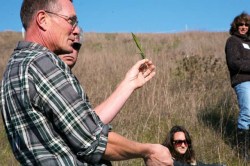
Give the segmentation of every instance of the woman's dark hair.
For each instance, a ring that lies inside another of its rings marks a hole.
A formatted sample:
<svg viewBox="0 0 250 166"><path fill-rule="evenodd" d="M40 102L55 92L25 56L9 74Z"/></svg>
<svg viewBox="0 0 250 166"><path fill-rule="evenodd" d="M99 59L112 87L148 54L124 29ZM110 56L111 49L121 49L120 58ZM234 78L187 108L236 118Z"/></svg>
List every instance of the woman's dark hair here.
<svg viewBox="0 0 250 166"><path fill-rule="evenodd" d="M236 16L231 24L231 27L229 33L232 35L236 34L237 32L238 34L238 28L240 23L244 22L245 23L250 24L250 17L246 12L242 12L240 15ZM247 35L248 36L250 36L250 30L248 30ZM250 28L249 25L248 27Z"/></svg>
<svg viewBox="0 0 250 166"><path fill-rule="evenodd" d="M192 142L191 138L187 130L182 126L175 125L177 126L173 126L162 145L166 146L169 150L172 156L173 157L178 161L180 161L184 163L188 163L190 164L194 159L195 161L195 153L193 149ZM185 136L188 146L188 148L185 154L182 155L175 151L174 144L174 134L177 132L183 132Z"/></svg>

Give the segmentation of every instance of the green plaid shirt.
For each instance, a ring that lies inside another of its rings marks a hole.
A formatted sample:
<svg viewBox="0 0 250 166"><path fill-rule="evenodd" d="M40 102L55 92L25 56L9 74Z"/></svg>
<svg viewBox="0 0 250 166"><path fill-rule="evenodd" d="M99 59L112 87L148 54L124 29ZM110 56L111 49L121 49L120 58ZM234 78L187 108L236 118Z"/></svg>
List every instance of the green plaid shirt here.
<svg viewBox="0 0 250 166"><path fill-rule="evenodd" d="M71 72L67 65L45 47L38 44L27 42L19 42L10 59L3 77L1 91L2 113L7 134L14 154L18 161L23 165L50 165L54 166L73 165L101 165L100 161L105 150L107 142L107 138L110 127L102 123L99 118L92 109L88 99L75 76Z"/></svg>

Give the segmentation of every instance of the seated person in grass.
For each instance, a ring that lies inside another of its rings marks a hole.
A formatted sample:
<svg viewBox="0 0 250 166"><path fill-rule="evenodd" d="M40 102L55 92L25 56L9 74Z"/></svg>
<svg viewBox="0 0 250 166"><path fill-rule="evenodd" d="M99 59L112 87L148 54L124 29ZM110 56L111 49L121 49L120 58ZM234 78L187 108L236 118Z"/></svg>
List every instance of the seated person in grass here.
<svg viewBox="0 0 250 166"><path fill-rule="evenodd" d="M163 144L165 146L169 148L171 154L174 159L175 160L180 162L183 163L191 165L195 165L197 164L194 150L192 146L192 142L191 138L189 134L185 128L181 126L173 126L169 133L168 134Z"/></svg>
<svg viewBox="0 0 250 166"><path fill-rule="evenodd" d="M166 138L164 142L163 143L164 146L168 147L171 154L174 160L174 166L188 166L192 165L201 166L221 166L223 165L213 164L205 164L197 161L195 156L195 152L193 148L192 141L192 140L188 132L184 127L176 125L177 126L173 126L169 133L168 133Z"/></svg>

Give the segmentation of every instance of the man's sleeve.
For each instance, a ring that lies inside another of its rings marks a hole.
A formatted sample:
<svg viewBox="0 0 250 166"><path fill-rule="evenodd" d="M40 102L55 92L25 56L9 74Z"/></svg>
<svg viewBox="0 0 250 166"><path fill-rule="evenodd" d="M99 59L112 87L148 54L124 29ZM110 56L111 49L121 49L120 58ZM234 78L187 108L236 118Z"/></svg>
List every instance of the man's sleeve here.
<svg viewBox="0 0 250 166"><path fill-rule="evenodd" d="M80 88L75 86L71 76L61 69L49 58L41 57L35 61L37 62L32 64L29 72L32 76L32 80L29 80L31 89L30 95L33 105L40 110L53 125L53 126L70 148L77 156L85 161L92 163L98 163L100 159L101 159L106 147L108 134L110 127L102 123L99 118L91 108L90 102L85 102L85 98L81 97L87 95L82 95L83 91L80 92L76 90Z"/></svg>

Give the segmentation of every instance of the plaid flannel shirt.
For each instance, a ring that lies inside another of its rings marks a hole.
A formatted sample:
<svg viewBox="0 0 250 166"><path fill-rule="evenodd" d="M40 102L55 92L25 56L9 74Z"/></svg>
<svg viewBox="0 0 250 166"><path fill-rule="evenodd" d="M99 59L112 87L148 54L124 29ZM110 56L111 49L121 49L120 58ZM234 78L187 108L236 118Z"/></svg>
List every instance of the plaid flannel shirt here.
<svg viewBox="0 0 250 166"><path fill-rule="evenodd" d="M101 165L100 161L105 150L107 142L107 138L110 127L102 123L99 118L92 109L87 97L76 78L71 72L67 65L45 47L38 44L23 41L19 42L10 59L3 77L1 90L2 112L4 122L7 134L14 154L17 160L23 165L61 165Z"/></svg>

